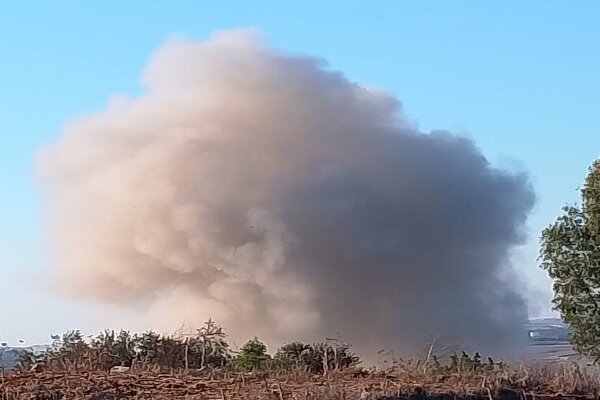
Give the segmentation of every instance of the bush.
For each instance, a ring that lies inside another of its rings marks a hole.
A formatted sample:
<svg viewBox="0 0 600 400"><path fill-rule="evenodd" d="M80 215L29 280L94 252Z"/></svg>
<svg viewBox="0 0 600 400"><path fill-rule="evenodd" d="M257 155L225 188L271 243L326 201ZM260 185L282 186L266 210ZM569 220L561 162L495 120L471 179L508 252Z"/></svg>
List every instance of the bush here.
<svg viewBox="0 0 600 400"><path fill-rule="evenodd" d="M125 331L116 332L111 330L106 330L86 341L79 331L70 331L61 336L52 336L53 344L49 351L39 355L24 351L18 359L18 371L28 371L34 364L43 370L75 372L83 370L102 371L109 371L116 366L131 367L135 369L143 369L177 371L186 371L190 369L217 368L230 368L243 371L262 370L291 370L298 369L317 374L353 367L360 363L359 357L351 351L348 344L335 340L330 340L320 343L307 344L300 342L294 342L281 346L273 358L268 355L266 345L256 337L245 343L234 357L227 342L224 330L210 319L194 333L174 336L162 335L152 331L135 334Z"/></svg>
<svg viewBox="0 0 600 400"><path fill-rule="evenodd" d="M250 340L243 345L238 355L234 360L235 366L243 370L251 370L260 369L265 366L266 362L271 358L267 353L266 345L255 337L254 339Z"/></svg>
<svg viewBox="0 0 600 400"><path fill-rule="evenodd" d="M331 370L339 370L349 368L356 366L361 362L359 357L350 351L351 346L345 343L335 340L308 345L300 342L293 342L282 346L275 355L275 360L278 366L285 369L294 368L301 369L316 374L325 373Z"/></svg>

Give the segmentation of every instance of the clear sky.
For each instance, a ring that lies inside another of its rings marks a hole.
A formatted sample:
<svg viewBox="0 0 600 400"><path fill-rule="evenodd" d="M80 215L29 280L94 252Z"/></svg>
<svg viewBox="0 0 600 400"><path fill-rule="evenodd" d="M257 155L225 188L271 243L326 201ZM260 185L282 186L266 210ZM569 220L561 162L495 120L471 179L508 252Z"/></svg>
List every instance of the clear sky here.
<svg viewBox="0 0 600 400"><path fill-rule="evenodd" d="M0 341L14 342L23 337L28 343L47 341L48 334L72 328L99 329L109 322L112 316L95 312L90 306L59 298L45 287L44 276L49 267L41 229L41 207L34 176L36 150L59 136L63 125L72 118L103 109L110 98L118 94L139 95L141 72L154 50L172 36L203 39L216 30L241 27L261 28L275 45L289 51L323 57L333 69L342 70L350 79L391 90L402 100L406 115L423 130L446 129L473 139L495 166L529 171L539 200L529 220L529 242L512 257L523 279L529 284L533 315L549 315L550 283L536 265L539 231L556 217L564 203L575 201L588 166L600 153L600 3L591 1L505 1L493 2L439 1L301 1L204 2L198 1L17 1L0 1Z"/></svg>

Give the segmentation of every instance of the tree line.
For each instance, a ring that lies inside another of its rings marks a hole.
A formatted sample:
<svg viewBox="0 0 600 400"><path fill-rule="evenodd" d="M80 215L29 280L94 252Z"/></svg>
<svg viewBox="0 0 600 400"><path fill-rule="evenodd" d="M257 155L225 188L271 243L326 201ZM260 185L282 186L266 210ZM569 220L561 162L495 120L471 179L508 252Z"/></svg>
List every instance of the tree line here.
<svg viewBox="0 0 600 400"><path fill-rule="evenodd" d="M122 330L118 332L106 330L93 337L85 338L80 331L70 331L60 336L52 336L53 342L48 351L37 355L26 351L21 354L17 364L17 369L22 372L32 370L77 372L82 371L109 371L116 367L137 370L170 371L183 371L213 369L223 369L235 371L272 370L302 370L317 374L354 367L361 362L359 357L351 351L351 346L340 340L329 339L319 343L310 343L294 342L283 345L272 355L268 354L266 345L257 338L250 339L238 350L234 350L226 340L227 336L223 328L212 320L208 320L192 334L182 334L166 335L151 331L136 333Z"/></svg>

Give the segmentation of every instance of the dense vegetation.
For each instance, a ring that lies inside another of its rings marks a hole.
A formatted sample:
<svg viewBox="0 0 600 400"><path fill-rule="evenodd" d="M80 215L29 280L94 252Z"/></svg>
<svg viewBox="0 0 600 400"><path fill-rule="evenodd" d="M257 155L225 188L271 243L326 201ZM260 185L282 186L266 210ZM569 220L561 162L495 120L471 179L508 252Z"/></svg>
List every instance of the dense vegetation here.
<svg viewBox="0 0 600 400"><path fill-rule="evenodd" d="M250 340L237 351L232 349L227 341L225 331L213 321L209 320L193 334L162 335L152 331L136 334L126 331L117 332L108 330L86 340L80 331L70 331L61 336L53 336L54 342L48 352L38 355L26 351L18 362L18 371L36 370L76 372L81 371L108 371L117 366L141 370L159 370L180 371L215 368L237 371L265 370L294 370L299 369L314 373L320 373L352 367L360 363L359 357L352 352L349 345L339 340L328 340L324 342L310 344L295 342L283 345L273 356L268 354L266 346L257 338Z"/></svg>
<svg viewBox="0 0 600 400"><path fill-rule="evenodd" d="M593 357L596 362L600 362L600 160L598 160L590 168L581 193L581 205L570 205L563 208L563 214L551 225L542 232L540 256L542 268L546 270L554 282L554 290L555 296L553 300L555 307L561 313L563 320L573 328L571 340L575 349L581 353Z"/></svg>

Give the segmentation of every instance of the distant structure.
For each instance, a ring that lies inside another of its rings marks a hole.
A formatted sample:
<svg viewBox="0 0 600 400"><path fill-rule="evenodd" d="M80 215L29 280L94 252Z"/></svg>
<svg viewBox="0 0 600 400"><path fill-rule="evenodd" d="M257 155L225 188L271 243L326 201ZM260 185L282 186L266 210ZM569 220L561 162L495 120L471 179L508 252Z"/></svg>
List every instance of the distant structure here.
<svg viewBox="0 0 600 400"><path fill-rule="evenodd" d="M22 350L5 346L0 347L0 368L7 370L11 370L15 367Z"/></svg>
<svg viewBox="0 0 600 400"><path fill-rule="evenodd" d="M532 343L541 342L546 343L550 342L561 343L568 342L570 337L571 331L569 327L560 319L556 318L543 318L541 319L534 319L530 320L526 327L528 331L529 339Z"/></svg>

